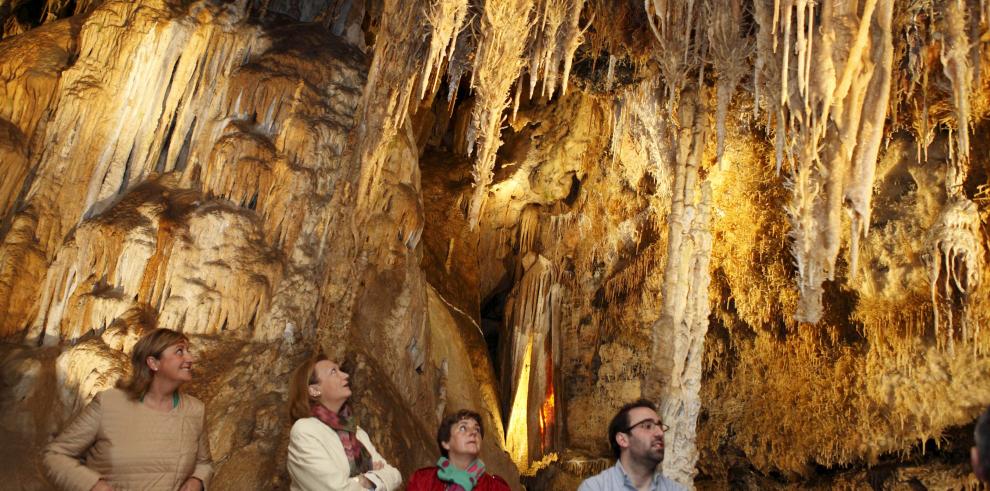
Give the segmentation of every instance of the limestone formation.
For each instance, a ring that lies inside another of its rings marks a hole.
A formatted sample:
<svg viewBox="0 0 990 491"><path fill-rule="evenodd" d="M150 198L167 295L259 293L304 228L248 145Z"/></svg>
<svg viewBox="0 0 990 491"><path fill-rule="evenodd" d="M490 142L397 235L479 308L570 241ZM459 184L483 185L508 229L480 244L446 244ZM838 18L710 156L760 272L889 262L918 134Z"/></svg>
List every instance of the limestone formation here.
<svg viewBox="0 0 990 491"><path fill-rule="evenodd" d="M39 466L39 449L93 396L127 373L129 355L141 333L159 325L190 335L198 361L190 392L205 401L218 489L288 489L286 383L295 363L322 350L351 370L358 419L404 476L435 461L435 427L446 412L467 407L481 412L487 430L482 457L516 489L574 489L582 479L611 465L605 425L619 405L642 396L656 401L667 424L665 474L692 488L973 487L965 459L974 418L990 403L990 300L987 220L990 215L990 2L979 0L643 0L88 0L0 0L0 460L0 479L31 489L49 489Z"/></svg>

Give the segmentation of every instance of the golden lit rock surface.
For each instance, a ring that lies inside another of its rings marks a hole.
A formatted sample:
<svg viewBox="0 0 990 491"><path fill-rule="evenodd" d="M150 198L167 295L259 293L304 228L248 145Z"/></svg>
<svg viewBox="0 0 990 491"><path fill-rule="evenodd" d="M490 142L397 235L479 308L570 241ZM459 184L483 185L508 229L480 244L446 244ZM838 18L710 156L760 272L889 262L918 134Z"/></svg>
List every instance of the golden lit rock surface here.
<svg viewBox="0 0 990 491"><path fill-rule="evenodd" d="M37 452L91 397L127 371L129 353L142 332L156 325L182 330L193 339L199 361L190 392L205 401L218 489L286 489L287 383L293 365L318 348L345 362L352 373L358 417L384 455L406 475L436 460L435 429L445 411L472 407L485 418L484 460L516 489L574 489L583 478L610 465L605 426L619 405L642 396L656 400L668 425L664 473L694 488L961 488L976 485L966 466L973 420L990 402L990 356L987 218L990 214L990 72L987 68L989 2L956 0L823 2L758 0L628 1L580 0L243 0L0 1L0 460L0 480L45 490Z"/></svg>

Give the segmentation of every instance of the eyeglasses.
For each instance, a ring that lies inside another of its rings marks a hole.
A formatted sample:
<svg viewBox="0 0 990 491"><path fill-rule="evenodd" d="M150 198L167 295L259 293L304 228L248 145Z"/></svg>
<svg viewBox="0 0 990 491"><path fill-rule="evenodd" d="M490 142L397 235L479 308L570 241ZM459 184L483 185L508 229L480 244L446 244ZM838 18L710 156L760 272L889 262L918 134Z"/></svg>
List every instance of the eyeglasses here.
<svg viewBox="0 0 990 491"><path fill-rule="evenodd" d="M646 419L632 425L627 428L622 432L626 433L630 433L634 428L641 427L648 432L652 432L658 426L663 432L667 432L669 430L669 426L665 424L658 420Z"/></svg>

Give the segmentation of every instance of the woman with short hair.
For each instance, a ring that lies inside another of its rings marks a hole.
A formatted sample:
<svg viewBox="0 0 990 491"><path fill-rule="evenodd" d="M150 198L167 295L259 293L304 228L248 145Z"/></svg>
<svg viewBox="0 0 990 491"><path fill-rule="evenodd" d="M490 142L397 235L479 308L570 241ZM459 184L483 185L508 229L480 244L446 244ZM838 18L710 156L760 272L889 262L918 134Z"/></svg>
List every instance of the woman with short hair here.
<svg viewBox="0 0 990 491"><path fill-rule="evenodd" d="M436 436L441 455L435 466L418 470L410 480L407 491L509 491L509 486L500 476L486 473L484 463L479 457L481 451L484 434L481 418L478 413L468 410L462 410L447 416L441 423Z"/></svg>
<svg viewBox="0 0 990 491"><path fill-rule="evenodd" d="M119 380L118 387L100 392L82 411L44 450L43 461L47 476L60 489L76 491L98 491L128 489L198 491L208 485L213 470L205 428L205 409L203 403L179 390L182 385L192 380L193 357L189 350L189 340L184 334L172 330L159 328L144 335L135 345L131 356L132 370L129 380Z"/></svg>
<svg viewBox="0 0 990 491"><path fill-rule="evenodd" d="M292 491L359 491L365 489L376 489L380 491L393 491L401 485L401 476L398 470L388 464L375 448L366 432L358 426L352 415L348 400L351 394L349 375L342 370L338 364L321 354L304 362L293 374L289 391L290 414L294 422L290 434L287 463Z"/></svg>

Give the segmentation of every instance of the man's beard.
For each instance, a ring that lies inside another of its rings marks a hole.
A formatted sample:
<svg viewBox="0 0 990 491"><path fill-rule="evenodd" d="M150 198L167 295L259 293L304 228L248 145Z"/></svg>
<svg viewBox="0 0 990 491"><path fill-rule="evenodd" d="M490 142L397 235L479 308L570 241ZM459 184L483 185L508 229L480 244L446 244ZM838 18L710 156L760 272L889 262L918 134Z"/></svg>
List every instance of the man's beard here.
<svg viewBox="0 0 990 491"><path fill-rule="evenodd" d="M661 441L658 449L655 445L656 442L652 442L650 446L646 448L636 456L641 463L648 465L657 465L663 461L665 452L665 447Z"/></svg>

